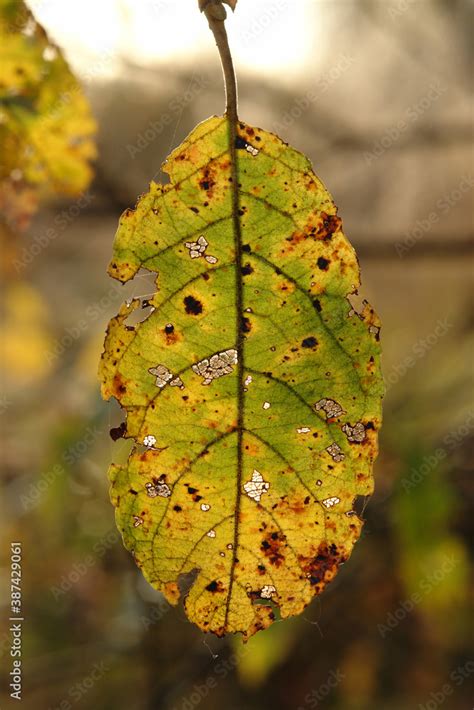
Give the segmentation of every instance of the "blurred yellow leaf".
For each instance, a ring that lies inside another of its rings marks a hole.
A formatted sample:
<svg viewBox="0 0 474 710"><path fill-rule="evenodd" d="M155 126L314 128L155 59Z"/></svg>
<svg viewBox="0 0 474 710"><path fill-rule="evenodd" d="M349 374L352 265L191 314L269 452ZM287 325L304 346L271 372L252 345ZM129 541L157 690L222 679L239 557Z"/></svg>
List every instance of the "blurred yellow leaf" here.
<svg viewBox="0 0 474 710"><path fill-rule="evenodd" d="M2 325L0 336L2 350L1 354L2 364L6 374L25 384L29 384L42 379L49 373L51 366L47 354L53 343L49 330L48 315L47 307L36 289L22 282L16 282L6 288L4 297Z"/></svg>
<svg viewBox="0 0 474 710"><path fill-rule="evenodd" d="M97 155L93 137L96 127L89 105L60 51L51 41L23 3L16 0L0 0L0 209L4 219L18 229L24 228L36 207L35 192L38 199L56 194L79 195L89 184L93 175L90 161Z"/></svg>

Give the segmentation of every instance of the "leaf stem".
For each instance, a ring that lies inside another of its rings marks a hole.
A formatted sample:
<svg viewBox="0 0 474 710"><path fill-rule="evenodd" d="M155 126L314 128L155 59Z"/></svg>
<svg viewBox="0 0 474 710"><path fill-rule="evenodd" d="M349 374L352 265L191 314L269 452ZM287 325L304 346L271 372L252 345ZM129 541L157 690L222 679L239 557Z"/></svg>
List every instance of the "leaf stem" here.
<svg viewBox="0 0 474 710"><path fill-rule="evenodd" d="M239 202L237 155L238 119L237 104L237 86L235 73L224 22L226 18L226 12L223 1L234 9L237 0L199 0L200 9L205 13L214 36L219 51L224 75L226 92L226 115L228 123L229 151L230 157L232 217L234 235L236 274L236 292L235 296L236 316L235 328L236 336L235 346L238 353L237 376L237 466L235 512L234 534L229 586L228 588L223 626L224 633L229 630L229 620L239 545L239 525L241 505L244 461L243 452L244 412L245 408L244 391L244 375L245 371L244 350L244 337L242 329L243 304L242 263L243 259L242 242L242 231L239 214L240 200Z"/></svg>
<svg viewBox="0 0 474 710"><path fill-rule="evenodd" d="M226 12L221 0L210 0L204 3L201 0L200 4L209 24L210 29L213 33L219 53L225 80L226 96L226 113L230 121L231 125L236 126L238 119L238 113L237 109L238 103L237 84L233 61L229 45L228 38L225 26Z"/></svg>

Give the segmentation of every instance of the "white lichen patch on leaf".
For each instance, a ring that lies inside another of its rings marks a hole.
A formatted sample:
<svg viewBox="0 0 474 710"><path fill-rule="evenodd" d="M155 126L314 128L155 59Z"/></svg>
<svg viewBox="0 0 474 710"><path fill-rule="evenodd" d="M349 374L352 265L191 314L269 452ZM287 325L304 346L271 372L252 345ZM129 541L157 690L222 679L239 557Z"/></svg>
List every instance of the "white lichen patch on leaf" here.
<svg viewBox="0 0 474 710"><path fill-rule="evenodd" d="M249 497L259 503L262 495L268 491L270 484L264 480L262 474L258 471L254 469L251 480L247 481L244 485L244 490Z"/></svg>
<svg viewBox="0 0 474 710"><path fill-rule="evenodd" d="M184 389L184 384L182 380L179 376L177 376L173 378L169 383L171 387L179 387L180 389Z"/></svg>
<svg viewBox="0 0 474 710"><path fill-rule="evenodd" d="M186 242L185 246L189 251L191 259L198 258L204 254L207 248L208 243L204 236L200 235L197 242Z"/></svg>
<svg viewBox="0 0 474 710"><path fill-rule="evenodd" d="M202 385L209 385L212 381L221 377L232 373L234 367L237 363L237 350L233 349L230 349L213 355L209 358L205 358L192 366L192 370L203 378Z"/></svg>
<svg viewBox="0 0 474 710"><path fill-rule="evenodd" d="M314 406L316 411L322 410L326 413L326 419L339 417L344 412L340 404L331 399L323 398L317 402Z"/></svg>
<svg viewBox="0 0 474 710"><path fill-rule="evenodd" d="M165 498L171 496L171 490L167 484L163 482L159 481L154 484L148 482L145 486L147 494L150 498L159 497L163 497Z"/></svg>
<svg viewBox="0 0 474 710"><path fill-rule="evenodd" d="M275 586L271 585L264 585L261 590L260 593L260 597L263 599L270 599L276 594L276 590Z"/></svg>
<svg viewBox="0 0 474 710"><path fill-rule="evenodd" d="M327 453L330 455L335 462L340 462L344 460L345 456L341 448L338 444L334 442L330 446L326 448Z"/></svg>
<svg viewBox="0 0 474 710"><path fill-rule="evenodd" d="M342 427L342 431L346 434L348 441L352 442L361 443L365 440L366 434L365 427L362 422L357 422L353 427L348 424L346 424Z"/></svg>
<svg viewBox="0 0 474 710"><path fill-rule="evenodd" d="M218 259L214 256L206 254L208 243L204 236L202 234L196 242L186 242L185 246L189 251L189 256L193 259L204 257L207 262L213 264L217 263Z"/></svg>
<svg viewBox="0 0 474 710"><path fill-rule="evenodd" d="M125 411L125 438L135 442L126 464L112 465L109 476L117 523L144 576L173 604L179 603L182 574L194 577L184 597L184 613L203 631L219 635L240 632L245 640L274 621L297 615L321 592L350 556L363 524L358 514L348 515L358 496L369 496L373 489L372 466L376 456L382 393L378 334L368 330L381 324L366 304L358 317L348 318L348 298L360 285L357 258L344 233L334 202L305 157L272 134L239 122L233 143L227 117L214 117L199 125L165 162L169 183L155 184L120 219L109 274L124 283L144 269L156 279L157 290L148 301L155 310L138 324L125 306L109 323L101 370L103 397L116 399ZM358 422L366 424L365 439L357 444L347 439ZM150 433L157 438L156 448L141 446ZM208 251L219 256L218 264L210 268ZM133 524L136 513L145 521L137 530Z"/></svg>
<svg viewBox="0 0 474 710"><path fill-rule="evenodd" d="M156 443L156 437L153 435L146 435L143 440L143 444L148 447L153 447Z"/></svg>
<svg viewBox="0 0 474 710"><path fill-rule="evenodd" d="M340 499L338 497L334 496L335 497L330 497L322 501L323 505L327 508L331 508L339 503L340 503Z"/></svg>
<svg viewBox="0 0 474 710"><path fill-rule="evenodd" d="M246 147L247 152L254 156L254 157L258 155L259 151L258 149L253 146L249 144Z"/></svg>
<svg viewBox="0 0 474 710"><path fill-rule="evenodd" d="M156 387L163 388L169 382L174 378L170 370L165 366L160 364L153 368L149 368L149 372L156 377Z"/></svg>

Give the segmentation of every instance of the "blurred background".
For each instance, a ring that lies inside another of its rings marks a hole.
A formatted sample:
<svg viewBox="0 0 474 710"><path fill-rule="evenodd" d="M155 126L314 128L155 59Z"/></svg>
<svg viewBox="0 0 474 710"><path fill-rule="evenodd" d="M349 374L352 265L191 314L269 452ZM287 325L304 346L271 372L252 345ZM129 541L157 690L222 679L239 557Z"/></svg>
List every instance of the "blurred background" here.
<svg viewBox="0 0 474 710"><path fill-rule="evenodd" d="M335 199L347 233L360 257L364 295L375 307L383 322L383 363L387 389L374 494L366 508L364 534L335 581L300 617L276 624L243 646L240 639L205 636L147 585L118 537L108 496L107 467L126 454L128 443L112 442L108 431L122 420L116 406L101 402L96 372L106 324L124 299L151 291L146 275L123 287L105 275L118 218L160 173L161 162L200 120L224 110L221 71L209 29L194 0L32 0L28 4L51 38L42 58L51 62L57 45L81 83L97 123L97 156L90 174L83 170L72 188L47 192L23 220L6 216L3 231L0 420L2 433L1 574L0 644L3 708L15 703L9 696L9 540L21 540L23 547L23 709L28 710L188 710L192 708L240 710L324 708L342 710L471 709L474 671L472 647L472 445L474 440L472 262L472 33L474 4L469 0L241 0L227 23L239 77L241 118L275 132L308 156ZM7 188L19 191L25 171L11 164L4 174L3 202ZM88 122L85 160L93 157L91 120L74 127L79 135Z"/></svg>

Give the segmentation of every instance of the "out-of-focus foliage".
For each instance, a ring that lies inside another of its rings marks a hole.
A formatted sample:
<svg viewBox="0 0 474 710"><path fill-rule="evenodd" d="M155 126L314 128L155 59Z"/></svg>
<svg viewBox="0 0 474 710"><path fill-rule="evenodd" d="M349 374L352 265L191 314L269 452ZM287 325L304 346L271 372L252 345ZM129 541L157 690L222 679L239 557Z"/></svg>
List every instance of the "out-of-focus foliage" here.
<svg viewBox="0 0 474 710"><path fill-rule="evenodd" d="M97 155L93 137L96 127L88 102L67 64L60 49L51 42L43 29L36 21L23 2L16 0L0 0L0 216L15 231L26 227L41 198L57 194L78 195L88 186L92 177L91 160Z"/></svg>

